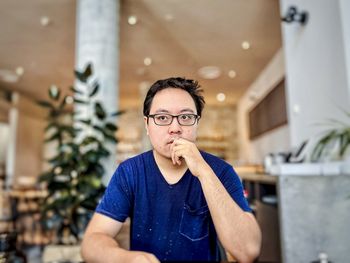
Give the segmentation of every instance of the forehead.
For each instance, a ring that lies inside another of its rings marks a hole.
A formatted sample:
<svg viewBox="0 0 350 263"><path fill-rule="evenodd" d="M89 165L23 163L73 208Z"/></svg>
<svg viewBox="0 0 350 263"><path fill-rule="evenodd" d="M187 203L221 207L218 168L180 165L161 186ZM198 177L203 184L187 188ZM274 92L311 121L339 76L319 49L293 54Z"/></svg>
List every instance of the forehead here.
<svg viewBox="0 0 350 263"><path fill-rule="evenodd" d="M152 113L159 110L166 111L173 113L177 113L182 111L186 109L190 110L196 113L196 109L194 100L188 92L184 90L177 88L166 88L156 93L156 95L154 96L150 110Z"/></svg>

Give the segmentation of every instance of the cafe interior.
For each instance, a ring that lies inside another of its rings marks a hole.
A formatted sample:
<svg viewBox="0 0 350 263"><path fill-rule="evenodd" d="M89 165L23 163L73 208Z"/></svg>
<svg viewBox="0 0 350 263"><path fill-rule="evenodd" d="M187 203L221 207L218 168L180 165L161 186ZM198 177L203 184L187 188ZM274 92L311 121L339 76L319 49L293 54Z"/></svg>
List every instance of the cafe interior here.
<svg viewBox="0 0 350 263"><path fill-rule="evenodd" d="M242 182L244 194L262 231L261 253L256 262L350 262L350 6L348 0L178 0L50 0L1 0L0 5L0 262L81 262L80 246L84 231L104 189L118 165L129 158L151 149L144 125L142 107L147 90L157 80L172 77L182 77L197 80L203 90L206 103L199 124L196 144L199 149L218 156L233 166ZM127 220L117 238L122 247L129 248L130 221ZM236 262L233 256L224 251L227 262Z"/></svg>

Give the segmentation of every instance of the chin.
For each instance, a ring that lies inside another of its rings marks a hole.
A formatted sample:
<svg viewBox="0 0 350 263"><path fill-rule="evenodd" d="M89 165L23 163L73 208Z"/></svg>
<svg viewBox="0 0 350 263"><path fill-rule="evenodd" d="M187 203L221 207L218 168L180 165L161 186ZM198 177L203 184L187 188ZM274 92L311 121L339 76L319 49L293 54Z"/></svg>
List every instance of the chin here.
<svg viewBox="0 0 350 263"><path fill-rule="evenodd" d="M154 147L154 151L156 151L156 154L161 156L162 157L169 159L171 159L171 156L170 149L166 149L162 148L163 149L155 148Z"/></svg>

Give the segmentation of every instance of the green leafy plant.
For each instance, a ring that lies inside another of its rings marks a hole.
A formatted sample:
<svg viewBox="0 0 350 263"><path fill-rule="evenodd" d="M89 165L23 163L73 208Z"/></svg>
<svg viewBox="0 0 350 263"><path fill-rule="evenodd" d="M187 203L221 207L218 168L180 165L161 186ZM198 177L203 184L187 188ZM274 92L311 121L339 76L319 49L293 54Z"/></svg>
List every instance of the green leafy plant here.
<svg viewBox="0 0 350 263"><path fill-rule="evenodd" d="M350 148L350 113L344 111L344 112L348 118L349 122L344 122L334 119L330 119L326 125L330 127L321 137L316 143L312 151L311 156L311 161L318 161L330 154L334 149L336 154L335 158L340 159L344 158L347 152L348 148Z"/></svg>
<svg viewBox="0 0 350 263"><path fill-rule="evenodd" d="M48 91L49 95L49 101L38 101L38 104L48 110L48 124L45 130L46 138L45 143L55 143L55 155L48 160L50 168L40 176L39 182L47 188L48 194L41 206L41 218L44 229L49 232L54 232L54 242L60 244L75 243L79 241L94 210L105 189L102 180L105 170L101 162L110 155L110 151L105 147L106 143L118 143L115 134L118 128L110 119L123 112L107 113L102 103L95 99L100 89L98 81L91 81L92 73L92 65L88 64L83 72L75 71L76 78L82 84L77 87L70 87L71 94L63 95L61 90L55 86L51 86ZM70 103L85 105L90 113L88 117L79 117L82 113L74 112Z"/></svg>

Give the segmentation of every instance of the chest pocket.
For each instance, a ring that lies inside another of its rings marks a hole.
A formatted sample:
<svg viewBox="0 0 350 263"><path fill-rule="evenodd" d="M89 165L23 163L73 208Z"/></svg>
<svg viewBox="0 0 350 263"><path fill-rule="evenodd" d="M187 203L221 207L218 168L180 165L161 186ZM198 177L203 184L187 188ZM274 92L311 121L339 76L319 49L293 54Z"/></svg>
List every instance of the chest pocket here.
<svg viewBox="0 0 350 263"><path fill-rule="evenodd" d="M182 213L180 225L179 233L186 237L192 241L198 241L203 239L208 236L209 230L209 211L208 206L204 206L200 208L196 209L192 209L187 205L185 203Z"/></svg>

